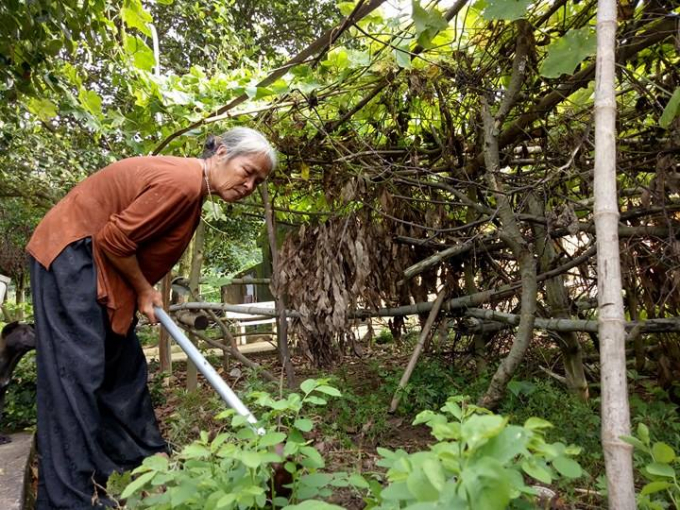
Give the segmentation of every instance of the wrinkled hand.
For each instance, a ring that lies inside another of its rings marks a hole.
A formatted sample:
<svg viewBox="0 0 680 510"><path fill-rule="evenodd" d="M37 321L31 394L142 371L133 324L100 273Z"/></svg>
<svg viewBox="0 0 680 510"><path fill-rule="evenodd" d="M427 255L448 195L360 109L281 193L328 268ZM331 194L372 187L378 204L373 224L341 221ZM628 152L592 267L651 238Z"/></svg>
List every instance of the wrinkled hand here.
<svg viewBox="0 0 680 510"><path fill-rule="evenodd" d="M162 308L163 303L162 294L150 286L148 289L138 294L137 301L138 309L142 314L146 316L151 324L155 324L158 322L153 309L154 305Z"/></svg>

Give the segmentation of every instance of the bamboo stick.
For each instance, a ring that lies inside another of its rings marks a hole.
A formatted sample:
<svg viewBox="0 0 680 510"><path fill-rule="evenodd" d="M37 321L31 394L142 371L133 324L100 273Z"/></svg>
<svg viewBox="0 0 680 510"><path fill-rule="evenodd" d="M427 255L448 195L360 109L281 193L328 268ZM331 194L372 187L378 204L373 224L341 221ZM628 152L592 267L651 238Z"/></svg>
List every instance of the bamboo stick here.
<svg viewBox="0 0 680 510"><path fill-rule="evenodd" d="M408 382L416 365L426 340L429 336L440 310L446 294L445 286L439 293L436 299L425 324L422 330L417 344L396 390L390 405L389 412L391 413L395 412L400 401L401 397L401 392Z"/></svg>

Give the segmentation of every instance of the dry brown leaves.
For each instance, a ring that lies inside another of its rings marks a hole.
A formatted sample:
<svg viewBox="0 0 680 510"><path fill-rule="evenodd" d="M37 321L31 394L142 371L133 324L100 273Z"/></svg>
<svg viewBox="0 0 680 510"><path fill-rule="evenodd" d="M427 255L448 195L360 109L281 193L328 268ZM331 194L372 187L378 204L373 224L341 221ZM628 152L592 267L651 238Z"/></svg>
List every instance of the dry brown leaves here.
<svg viewBox="0 0 680 510"><path fill-rule="evenodd" d="M303 227L294 235L289 237L281 249L279 269L279 290L283 290L290 308L300 311L302 316L291 324L291 330L299 339L308 358L319 366L331 366L337 358L346 339L351 336L349 314L358 307L378 308L383 301L391 302L399 293L396 283L401 277L401 273L413 260L407 247L393 243L392 235L382 222L374 220L367 211L363 210L346 217L336 218L312 227Z"/></svg>

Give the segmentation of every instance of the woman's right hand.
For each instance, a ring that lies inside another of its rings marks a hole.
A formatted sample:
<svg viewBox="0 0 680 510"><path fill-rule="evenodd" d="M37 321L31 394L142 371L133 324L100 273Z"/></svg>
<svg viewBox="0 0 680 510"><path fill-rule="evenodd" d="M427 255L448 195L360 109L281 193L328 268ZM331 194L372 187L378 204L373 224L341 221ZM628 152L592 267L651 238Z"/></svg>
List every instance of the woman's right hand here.
<svg viewBox="0 0 680 510"><path fill-rule="evenodd" d="M150 287L138 294L137 301L138 310L144 315L146 316L151 324L155 324L158 322L153 309L154 305L162 308L163 305L162 294L152 287Z"/></svg>

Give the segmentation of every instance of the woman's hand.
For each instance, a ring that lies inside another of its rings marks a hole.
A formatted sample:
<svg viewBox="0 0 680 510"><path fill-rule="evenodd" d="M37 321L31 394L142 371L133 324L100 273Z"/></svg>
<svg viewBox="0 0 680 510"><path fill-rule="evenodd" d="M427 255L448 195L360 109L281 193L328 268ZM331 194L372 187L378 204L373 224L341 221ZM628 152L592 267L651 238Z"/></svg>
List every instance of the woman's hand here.
<svg viewBox="0 0 680 510"><path fill-rule="evenodd" d="M154 305L162 308L163 303L162 294L152 287L149 287L137 295L137 306L139 311L146 316L151 324L155 324L158 322L153 309Z"/></svg>

